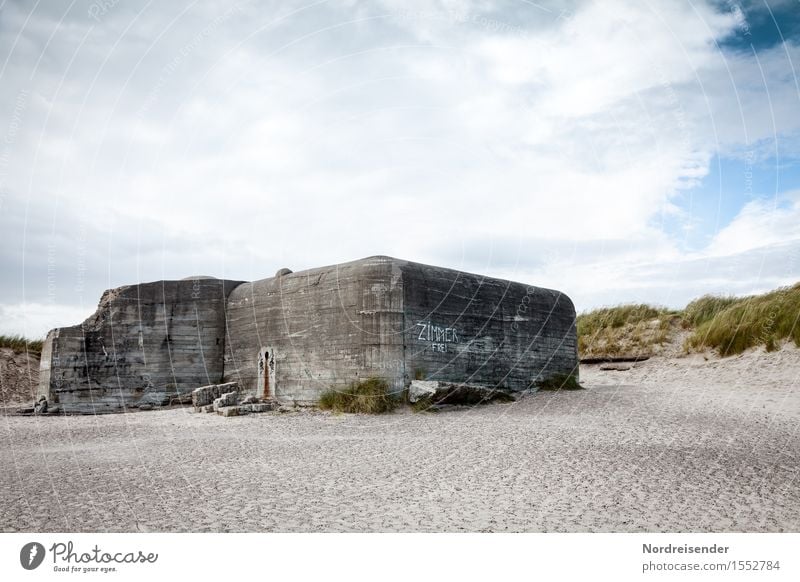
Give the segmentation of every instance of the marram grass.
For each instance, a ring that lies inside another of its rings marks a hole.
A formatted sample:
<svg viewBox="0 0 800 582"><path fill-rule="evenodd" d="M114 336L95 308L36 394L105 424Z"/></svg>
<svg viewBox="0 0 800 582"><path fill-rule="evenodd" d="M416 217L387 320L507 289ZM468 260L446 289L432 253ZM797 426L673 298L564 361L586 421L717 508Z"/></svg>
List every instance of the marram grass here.
<svg viewBox="0 0 800 582"><path fill-rule="evenodd" d="M800 348L800 282L791 287L786 287L761 295L745 297L731 301L728 305L720 308L711 316L702 319L686 342L686 348L697 350L707 348L715 349L721 356L736 355L752 347L763 346L769 351L777 350L782 340L791 340ZM708 297L697 301L709 301Z"/></svg>
<svg viewBox="0 0 800 582"><path fill-rule="evenodd" d="M318 405L320 409L348 413L382 414L390 412L398 406L399 401L389 393L387 383L384 379L374 377L358 382L354 382L345 388L332 388L321 395Z"/></svg>
<svg viewBox="0 0 800 582"><path fill-rule="evenodd" d="M634 356L648 356L652 354L654 346L662 344L669 340L671 324L678 313L667 309L643 304L632 304L607 308L603 308L579 315L577 319L578 345L581 357Z"/></svg>
<svg viewBox="0 0 800 582"><path fill-rule="evenodd" d="M0 335L0 348L9 348L18 353L30 352L40 354L43 346L43 340L30 340L20 335Z"/></svg>
<svg viewBox="0 0 800 582"><path fill-rule="evenodd" d="M763 346L769 351L778 349L782 341L791 340L800 348L800 283L760 295L740 297L706 295L693 301L682 311L674 311L644 304L628 305L598 309L579 315L577 321L579 350L581 358L625 356L651 356L656 346L669 341L679 326L691 332L684 345L686 351L714 350L721 356L736 355L752 347Z"/></svg>

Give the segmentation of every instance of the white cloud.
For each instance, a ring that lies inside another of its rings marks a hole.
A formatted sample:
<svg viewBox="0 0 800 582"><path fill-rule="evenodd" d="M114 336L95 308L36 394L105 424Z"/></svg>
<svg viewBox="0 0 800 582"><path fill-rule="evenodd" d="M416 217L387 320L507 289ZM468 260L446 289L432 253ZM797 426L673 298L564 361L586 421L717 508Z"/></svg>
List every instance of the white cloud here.
<svg viewBox="0 0 800 582"><path fill-rule="evenodd" d="M0 288L4 305L43 304L46 241L58 240L63 303L74 304L83 297L71 292L79 243L86 247L91 273L86 295L112 285L159 277L178 278L198 272L244 279L264 278L283 265L296 269L381 253L562 287L588 304L648 286L638 274L654 263L671 266L700 259L680 253L674 240L656 225L662 216L689 224L674 200L705 176L712 156L741 152L782 132L800 131L796 87L787 62L800 54L792 43L753 55L723 53L716 44L737 28L736 15L706 3L612 1L580 2L564 15L558 2L537 6L495 2L327 3L305 8L278 3L271 10L248 2L229 14L212 3L146 9L128 2L115 5L98 25L82 12L46 16L40 7L12 53L11 44L26 16L18 5L5 7L0 46L10 56L0 97L0 132L8 126L19 91L29 91L19 132L0 171L5 194L0 224L14 239L0 254L8 280ZM774 211L754 201L712 244L707 254L743 253L789 236L797 205Z"/></svg>
<svg viewBox="0 0 800 582"><path fill-rule="evenodd" d="M790 241L800 240L800 191L795 191L770 200L754 200L746 204L732 222L726 226L714 237L707 250L707 254L712 257L732 255L756 248L780 244Z"/></svg>
<svg viewBox="0 0 800 582"><path fill-rule="evenodd" d="M715 56L714 41L727 35L736 23L733 15L716 12L703 3L694 4L694 8L678 3L661 3L654 7L647 3L624 0L586 3L569 19L535 39L491 38L478 45L487 60L493 79L499 83L521 84L532 83L544 90L544 96L539 104L547 115L570 118L603 112L616 103L640 92L667 83L680 83L693 80L697 69L705 67Z"/></svg>
<svg viewBox="0 0 800 582"><path fill-rule="evenodd" d="M0 321L2 321L2 333L8 335L20 335L33 339L43 339L50 329L74 325L83 321L94 312L96 305L81 307L51 303L29 303L25 304L12 304L8 305L0 304Z"/></svg>

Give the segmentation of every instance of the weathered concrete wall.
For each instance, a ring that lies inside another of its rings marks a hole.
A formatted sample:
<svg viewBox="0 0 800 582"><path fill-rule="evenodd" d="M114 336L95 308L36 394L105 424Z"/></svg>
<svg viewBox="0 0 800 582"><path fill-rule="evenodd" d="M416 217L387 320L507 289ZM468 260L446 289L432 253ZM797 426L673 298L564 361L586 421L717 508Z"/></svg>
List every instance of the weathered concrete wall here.
<svg viewBox="0 0 800 582"><path fill-rule="evenodd" d="M530 388L535 381L557 374L577 373L578 364L574 306L567 296L559 292L452 270L407 262L401 264L403 281L406 329L405 367L411 379L442 380L467 383L518 391Z"/></svg>
<svg viewBox="0 0 800 582"><path fill-rule="evenodd" d="M345 386L352 381L375 375L385 377L398 393L404 388L403 349L403 299L402 282L397 262L386 257L373 257L360 261L288 274L241 285L231 293L228 303L228 346L226 351L224 381L237 381L249 394L265 397L263 373L259 371L259 355L265 348L274 359L274 378L269 396L288 403L310 404L316 402L320 394L334 386Z"/></svg>
<svg viewBox="0 0 800 582"><path fill-rule="evenodd" d="M72 412L103 412L146 403L162 404L199 386L217 382L222 378L225 331L225 303L228 293L241 282L200 278L180 281L164 281L123 287L105 292L95 313L81 325L52 330L45 341L40 377L40 391L48 395L51 403L61 404L64 410Z"/></svg>

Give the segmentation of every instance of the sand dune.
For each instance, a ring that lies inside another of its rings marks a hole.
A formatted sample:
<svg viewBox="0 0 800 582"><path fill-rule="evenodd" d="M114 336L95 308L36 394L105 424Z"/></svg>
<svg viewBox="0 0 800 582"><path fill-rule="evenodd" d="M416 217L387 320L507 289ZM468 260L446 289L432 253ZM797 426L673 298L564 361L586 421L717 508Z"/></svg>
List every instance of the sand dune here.
<svg viewBox="0 0 800 582"><path fill-rule="evenodd" d="M32 403L38 395L39 371L40 359L38 353L19 353L9 348L0 348L0 406L12 403Z"/></svg>

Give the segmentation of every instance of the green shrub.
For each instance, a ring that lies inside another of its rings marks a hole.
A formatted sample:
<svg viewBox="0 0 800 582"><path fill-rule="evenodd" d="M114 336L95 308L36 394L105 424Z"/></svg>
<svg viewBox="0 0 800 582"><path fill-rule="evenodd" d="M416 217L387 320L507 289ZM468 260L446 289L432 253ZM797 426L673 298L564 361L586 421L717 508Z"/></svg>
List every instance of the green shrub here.
<svg viewBox="0 0 800 582"><path fill-rule="evenodd" d="M31 352L37 354L41 353L43 345L43 340L29 340L20 335L0 335L0 348L9 348L18 353Z"/></svg>
<svg viewBox="0 0 800 582"><path fill-rule="evenodd" d="M381 378L374 377L358 382L353 382L346 388L342 389L332 388L321 395L318 406L324 410L332 410L338 412L375 414L388 413L395 409L398 404L398 400L389 394L387 381Z"/></svg>

